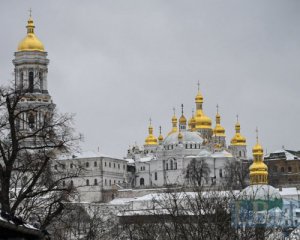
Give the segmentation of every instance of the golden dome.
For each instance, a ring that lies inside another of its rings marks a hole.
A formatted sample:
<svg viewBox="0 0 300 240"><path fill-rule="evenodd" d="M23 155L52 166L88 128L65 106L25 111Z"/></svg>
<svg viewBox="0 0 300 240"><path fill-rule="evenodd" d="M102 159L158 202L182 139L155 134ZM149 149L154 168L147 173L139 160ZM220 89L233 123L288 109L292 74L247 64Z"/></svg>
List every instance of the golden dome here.
<svg viewBox="0 0 300 240"><path fill-rule="evenodd" d="M258 143L258 136L257 138L257 142L255 146L254 146L252 150L253 154L253 162L249 168L250 172L250 181L251 185L258 184L267 184L268 182L268 169L267 165L263 162L263 150L262 146Z"/></svg>
<svg viewBox="0 0 300 240"><path fill-rule="evenodd" d="M177 132L177 118L175 114L175 108L173 108L174 114L172 118L172 129L168 134L168 136L173 133Z"/></svg>
<svg viewBox="0 0 300 240"><path fill-rule="evenodd" d="M231 140L231 145L236 146L246 146L246 138L240 134L240 125L238 121L235 126L235 128L236 132L234 136Z"/></svg>
<svg viewBox="0 0 300 240"><path fill-rule="evenodd" d="M195 98L195 103L203 103L203 97L201 93L200 92L199 90Z"/></svg>
<svg viewBox="0 0 300 240"><path fill-rule="evenodd" d="M43 43L38 39L34 32L34 27L35 29L34 23L32 18L30 17L28 21L28 23L26 27L27 29L27 36L19 43L17 51L39 51L43 52L45 51Z"/></svg>
<svg viewBox="0 0 300 240"><path fill-rule="evenodd" d="M183 136L181 132L179 132L178 135L178 140L182 140L183 138Z"/></svg>
<svg viewBox="0 0 300 240"><path fill-rule="evenodd" d="M223 137L227 136L225 134L225 128L222 126L221 126L220 122L221 124L221 117L217 109L216 120L216 125L213 131L214 135L218 137Z"/></svg>
<svg viewBox="0 0 300 240"><path fill-rule="evenodd" d="M153 134L153 128L151 124L151 122L148 129L149 134L145 140L145 145L157 145L158 143L157 144L157 139Z"/></svg>
<svg viewBox="0 0 300 240"><path fill-rule="evenodd" d="M191 131L195 131L196 124L196 120L194 116L194 112L193 111L192 116L189 121L188 123L189 127L190 132Z"/></svg>
<svg viewBox="0 0 300 240"><path fill-rule="evenodd" d="M212 121L211 119L202 112L202 114L200 118L199 119L199 123L198 121L200 129L211 129ZM197 122L196 123L197 125Z"/></svg>

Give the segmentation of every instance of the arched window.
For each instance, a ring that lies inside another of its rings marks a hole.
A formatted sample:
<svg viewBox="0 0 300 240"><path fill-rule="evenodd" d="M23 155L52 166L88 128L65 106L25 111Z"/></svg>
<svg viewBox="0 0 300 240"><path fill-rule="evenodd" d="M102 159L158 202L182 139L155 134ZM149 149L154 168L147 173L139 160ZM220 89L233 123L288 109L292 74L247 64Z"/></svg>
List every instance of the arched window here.
<svg viewBox="0 0 300 240"><path fill-rule="evenodd" d="M170 160L170 169L173 170L173 160Z"/></svg>
<svg viewBox="0 0 300 240"><path fill-rule="evenodd" d="M144 186L144 178L140 178L140 186Z"/></svg>
<svg viewBox="0 0 300 240"><path fill-rule="evenodd" d="M86 180L86 185L89 186L89 179Z"/></svg>
<svg viewBox="0 0 300 240"><path fill-rule="evenodd" d="M28 89L30 93L33 93L34 85L34 77L33 72L29 72L29 85Z"/></svg>
<svg viewBox="0 0 300 240"><path fill-rule="evenodd" d="M289 173L292 172L292 168L290 167L288 167L288 171Z"/></svg>
<svg viewBox="0 0 300 240"><path fill-rule="evenodd" d="M72 186L74 185L73 180L70 181L70 182L71 187Z"/></svg>
<svg viewBox="0 0 300 240"><path fill-rule="evenodd" d="M94 163L94 167L97 167L97 162L95 161Z"/></svg>
<svg viewBox="0 0 300 240"><path fill-rule="evenodd" d="M177 162L178 161L174 160L174 168L176 171L177 167Z"/></svg>
<svg viewBox="0 0 300 240"><path fill-rule="evenodd" d="M86 162L86 167L89 167L89 162Z"/></svg>
<svg viewBox="0 0 300 240"><path fill-rule="evenodd" d="M94 179L94 185L98 185L97 179Z"/></svg>

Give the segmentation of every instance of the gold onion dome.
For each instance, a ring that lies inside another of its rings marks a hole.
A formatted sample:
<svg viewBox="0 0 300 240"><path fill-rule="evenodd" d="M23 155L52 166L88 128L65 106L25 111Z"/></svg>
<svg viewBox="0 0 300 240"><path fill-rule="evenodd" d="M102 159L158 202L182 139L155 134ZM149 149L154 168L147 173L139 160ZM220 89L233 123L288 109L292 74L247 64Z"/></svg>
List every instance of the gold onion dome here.
<svg viewBox="0 0 300 240"><path fill-rule="evenodd" d="M177 118L175 114L175 108L173 108L174 116L173 114L172 121L172 129L168 134L168 136L173 133L177 132Z"/></svg>
<svg viewBox="0 0 300 240"><path fill-rule="evenodd" d="M157 144L157 139L153 134L153 128L151 124L151 120L150 119L150 124L148 130L149 134L145 140L145 145L157 145L158 143Z"/></svg>
<svg viewBox="0 0 300 240"><path fill-rule="evenodd" d="M236 132L234 136L231 140L231 145L238 146L245 146L246 144L246 138L240 134L240 125L238 121L238 119L236 125L235 123L235 128Z"/></svg>
<svg viewBox="0 0 300 240"><path fill-rule="evenodd" d="M194 112L192 112L192 116L189 120L189 123L188 121L189 128L191 131L195 131L196 122L194 114Z"/></svg>
<svg viewBox="0 0 300 240"><path fill-rule="evenodd" d="M200 92L199 88L200 84L198 82L198 92L195 98L196 108L196 114L195 118L196 124L196 129L211 129L212 122L210 118L204 114L202 107L204 101L203 98L202 94Z"/></svg>
<svg viewBox="0 0 300 240"><path fill-rule="evenodd" d="M221 117L218 111L218 105L217 107L216 121L216 125L213 131L214 135L220 137L218 136L222 137L220 136L224 137L226 136L225 133L225 128L222 126L221 126L220 122L221 124Z"/></svg>
<svg viewBox="0 0 300 240"><path fill-rule="evenodd" d="M252 150L253 156L253 162L249 168L250 172L250 181L251 185L258 184L267 184L268 182L268 169L267 165L263 162L263 150L262 146L258 143L258 136L257 138L257 142L255 146L254 146Z"/></svg>
<svg viewBox="0 0 300 240"><path fill-rule="evenodd" d="M27 34L25 38L19 43L17 51L38 51L43 52L45 51L43 43L38 39L34 32L34 30L35 26L33 20L30 15L27 26L26 25L27 30Z"/></svg>
<svg viewBox="0 0 300 240"><path fill-rule="evenodd" d="M178 135L178 139L180 142L183 138L183 136L181 132L179 132Z"/></svg>

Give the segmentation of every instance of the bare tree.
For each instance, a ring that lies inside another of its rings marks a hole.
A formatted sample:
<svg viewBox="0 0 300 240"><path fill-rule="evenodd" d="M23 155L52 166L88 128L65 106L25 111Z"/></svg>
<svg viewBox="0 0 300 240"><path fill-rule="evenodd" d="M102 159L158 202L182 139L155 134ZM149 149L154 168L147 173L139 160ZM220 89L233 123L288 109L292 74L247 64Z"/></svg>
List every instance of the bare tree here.
<svg viewBox="0 0 300 240"><path fill-rule="evenodd" d="M188 179L191 184L195 185L202 186L204 182L208 182L209 175L210 173L210 169L208 165L205 160L197 160L193 158L189 164L188 165L186 171L186 179Z"/></svg>
<svg viewBox="0 0 300 240"><path fill-rule="evenodd" d="M56 159L58 154L65 153L73 150L81 136L73 135L72 120L72 115L68 114L60 114L55 111L55 105L51 102L37 101L36 96L30 93L26 93L3 87L0 90L0 197L1 209L9 214L13 215L17 214L27 219L34 217L40 222L41 228L45 228L49 225L53 218L60 214L64 207L63 202L67 200L69 196L74 190L70 184L62 185L62 181L78 175L74 172L61 174L55 174L51 166L52 162Z"/></svg>
<svg viewBox="0 0 300 240"><path fill-rule="evenodd" d="M233 160L235 161L226 162L224 167L225 171L225 178L223 184L224 188L226 189L239 190L243 189L248 185L249 175L249 163L243 163L242 161L238 160Z"/></svg>

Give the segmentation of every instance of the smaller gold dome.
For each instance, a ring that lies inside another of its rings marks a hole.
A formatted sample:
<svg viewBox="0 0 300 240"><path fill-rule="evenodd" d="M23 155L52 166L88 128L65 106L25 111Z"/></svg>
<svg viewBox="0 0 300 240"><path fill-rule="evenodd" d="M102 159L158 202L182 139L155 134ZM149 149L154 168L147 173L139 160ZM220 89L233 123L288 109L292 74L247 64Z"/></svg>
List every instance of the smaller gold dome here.
<svg viewBox="0 0 300 240"><path fill-rule="evenodd" d="M200 92L199 90L195 98L195 103L203 103L203 97L201 93Z"/></svg>
<svg viewBox="0 0 300 240"><path fill-rule="evenodd" d="M254 146L252 150L253 156L253 162L249 168L250 172L250 181L251 185L260 184L267 184L268 182L268 169L267 165L263 162L263 148L258 142L258 135L257 137L257 142L255 146Z"/></svg>
<svg viewBox="0 0 300 240"><path fill-rule="evenodd" d="M164 140L163 136L161 132L161 125L159 128L160 134L158 138L159 142L162 142Z"/></svg>
<svg viewBox="0 0 300 240"><path fill-rule="evenodd" d="M235 126L235 128L236 132L234 136L231 140L231 145L236 146L246 146L246 138L240 134L240 125L238 121Z"/></svg>
<svg viewBox="0 0 300 240"><path fill-rule="evenodd" d="M149 134L145 140L145 145L157 145L158 143L157 144L157 139L153 134L153 128L151 124L151 122L148 129Z"/></svg>
<svg viewBox="0 0 300 240"><path fill-rule="evenodd" d="M190 119L188 123L189 127L190 132L191 131L195 131L196 124L196 120L194 116L194 113L193 113L191 118Z"/></svg>
<svg viewBox="0 0 300 240"><path fill-rule="evenodd" d="M180 115L182 116L180 117L179 122L180 124L184 124L185 125L187 121L184 115Z"/></svg>
<svg viewBox="0 0 300 240"><path fill-rule="evenodd" d="M30 17L28 21L28 23L26 27L27 29L27 36L19 43L17 51L39 51L43 52L45 51L43 43L38 39L34 32L34 30L35 26L32 18Z"/></svg>
<svg viewBox="0 0 300 240"><path fill-rule="evenodd" d="M221 117L219 113L218 112L217 110L216 119L216 125L213 131L214 135L218 137L223 137L227 136L225 134L225 128L222 126L221 126L220 122L221 124Z"/></svg>
<svg viewBox="0 0 300 240"><path fill-rule="evenodd" d="M183 138L183 136L181 132L179 132L178 135L178 140L182 140Z"/></svg>
<svg viewBox="0 0 300 240"><path fill-rule="evenodd" d="M175 114L175 108L173 109L174 113L174 114L171 121L172 121L172 129L168 134L168 136L173 133L177 132L177 118Z"/></svg>

